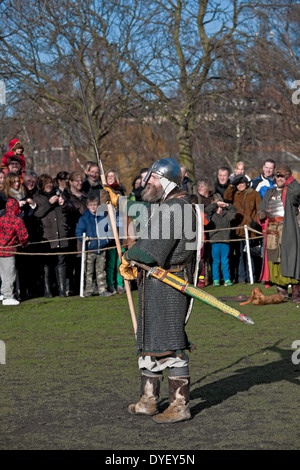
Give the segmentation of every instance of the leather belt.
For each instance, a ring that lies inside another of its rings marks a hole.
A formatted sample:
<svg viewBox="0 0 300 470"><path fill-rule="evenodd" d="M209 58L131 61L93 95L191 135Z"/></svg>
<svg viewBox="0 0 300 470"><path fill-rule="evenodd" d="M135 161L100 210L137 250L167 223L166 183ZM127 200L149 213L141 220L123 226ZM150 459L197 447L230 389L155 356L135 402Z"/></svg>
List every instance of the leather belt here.
<svg viewBox="0 0 300 470"><path fill-rule="evenodd" d="M183 264L181 265L172 266L169 268L165 270L169 272L172 273L179 272L183 270L187 267L187 264Z"/></svg>
<svg viewBox="0 0 300 470"><path fill-rule="evenodd" d="M282 222L284 219L284 217L281 217L277 216L279 217L269 218L268 221L269 223L273 223L276 222L274 223Z"/></svg>

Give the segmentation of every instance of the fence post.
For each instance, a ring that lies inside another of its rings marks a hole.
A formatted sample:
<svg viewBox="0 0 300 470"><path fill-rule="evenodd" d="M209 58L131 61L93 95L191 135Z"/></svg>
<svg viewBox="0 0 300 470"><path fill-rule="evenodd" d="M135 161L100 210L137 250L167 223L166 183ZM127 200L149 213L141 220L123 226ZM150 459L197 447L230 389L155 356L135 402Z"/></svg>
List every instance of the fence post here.
<svg viewBox="0 0 300 470"><path fill-rule="evenodd" d="M84 297L84 284L85 266L85 256L86 238L86 234L84 231L82 239L82 248L81 265L80 284L80 297Z"/></svg>
<svg viewBox="0 0 300 470"><path fill-rule="evenodd" d="M246 248L248 263L249 274L250 284L254 284L252 266L252 264L250 251L249 236L248 229L247 225L244 225L246 242Z"/></svg>

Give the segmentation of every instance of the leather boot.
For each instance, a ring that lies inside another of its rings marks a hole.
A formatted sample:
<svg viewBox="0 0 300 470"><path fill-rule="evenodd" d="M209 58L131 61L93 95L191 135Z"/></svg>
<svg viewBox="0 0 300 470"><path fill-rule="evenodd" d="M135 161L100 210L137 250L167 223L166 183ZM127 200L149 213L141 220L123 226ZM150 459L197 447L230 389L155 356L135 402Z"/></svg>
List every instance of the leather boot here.
<svg viewBox="0 0 300 470"><path fill-rule="evenodd" d="M164 423L170 423L188 420L192 418L191 417L189 403L190 380L190 376L184 376L180 377L168 377L169 383L169 406L164 412L157 415L153 417L154 421L161 424Z"/></svg>
<svg viewBox="0 0 300 470"><path fill-rule="evenodd" d="M56 270L57 272L57 277L59 293L59 297L66 297L66 267L63 265L59 265Z"/></svg>
<svg viewBox="0 0 300 470"><path fill-rule="evenodd" d="M292 302L299 303L300 301L300 285L298 284L292 284L292 299L291 297Z"/></svg>
<svg viewBox="0 0 300 470"><path fill-rule="evenodd" d="M155 375L148 376L142 373L141 380L141 395L138 403L129 405L128 409L129 413L134 414L151 415L149 416L155 415L158 411L157 404L159 396L160 389L160 385L162 377L161 375L153 376Z"/></svg>
<svg viewBox="0 0 300 470"><path fill-rule="evenodd" d="M51 292L51 285L50 272L50 268L47 264L45 267L44 265L44 297L48 298L52 298L53 296Z"/></svg>
<svg viewBox="0 0 300 470"><path fill-rule="evenodd" d="M288 297L288 291L287 287L280 286L276 286L277 292L279 294L283 295L283 297L287 299Z"/></svg>

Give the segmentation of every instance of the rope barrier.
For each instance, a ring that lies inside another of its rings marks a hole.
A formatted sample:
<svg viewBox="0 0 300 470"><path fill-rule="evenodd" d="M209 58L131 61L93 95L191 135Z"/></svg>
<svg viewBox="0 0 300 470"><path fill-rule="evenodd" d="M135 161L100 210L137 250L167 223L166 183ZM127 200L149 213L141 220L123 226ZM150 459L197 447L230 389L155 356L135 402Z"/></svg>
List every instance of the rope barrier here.
<svg viewBox="0 0 300 470"><path fill-rule="evenodd" d="M0 246L0 256L1 254L1 249L3 249L3 253L7 254L27 256L44 256L67 255L79 255L79 254L95 252L110 250L116 248L116 246L95 249L91 250L67 252L43 252L39 253L11 251L8 251L5 249L9 247ZM29 242L25 249L30 246L47 243L48 244L55 242L60 242L68 240L77 240L83 237L70 237L66 238L61 238L50 240L43 240L36 242ZM237 238L239 239L219 240L210 240L208 239L202 241L205 243L229 243L239 241L245 241L247 238ZM203 230L204 234L207 233L218 232L226 230L230 230L245 229L245 226L240 226L234 227L212 230ZM260 235L253 239L257 240L265 237L260 232L252 228L247 226L248 231L253 232ZM97 240L107 240L107 237L86 237L86 241ZM130 236L130 239L139 238L139 236ZM128 244L121 244L121 248L125 248ZM12 246L15 248L21 247L21 244Z"/></svg>

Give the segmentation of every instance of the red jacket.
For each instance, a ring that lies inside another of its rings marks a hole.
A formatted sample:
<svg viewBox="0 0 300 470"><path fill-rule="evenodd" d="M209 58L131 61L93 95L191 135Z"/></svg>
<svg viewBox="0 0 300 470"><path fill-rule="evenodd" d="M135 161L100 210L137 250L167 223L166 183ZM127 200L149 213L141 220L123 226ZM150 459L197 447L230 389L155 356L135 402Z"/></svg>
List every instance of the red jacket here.
<svg viewBox="0 0 300 470"><path fill-rule="evenodd" d="M14 140L10 141L9 147L10 151L6 152L2 159L2 166L1 164L2 169L7 170L7 162L8 158L13 157L11 156L16 156L16 152L14 150L15 145L21 142L17 139L12 139ZM21 171L24 172L25 168L25 158L23 154L17 156L20 158L21 164Z"/></svg>
<svg viewBox="0 0 300 470"><path fill-rule="evenodd" d="M17 249L16 245L21 244L24 248L27 244L29 235L24 222L20 216L19 217L20 212L19 203L13 198L9 198L6 204L5 214L2 216L0 216L0 257L6 257L13 256Z"/></svg>

